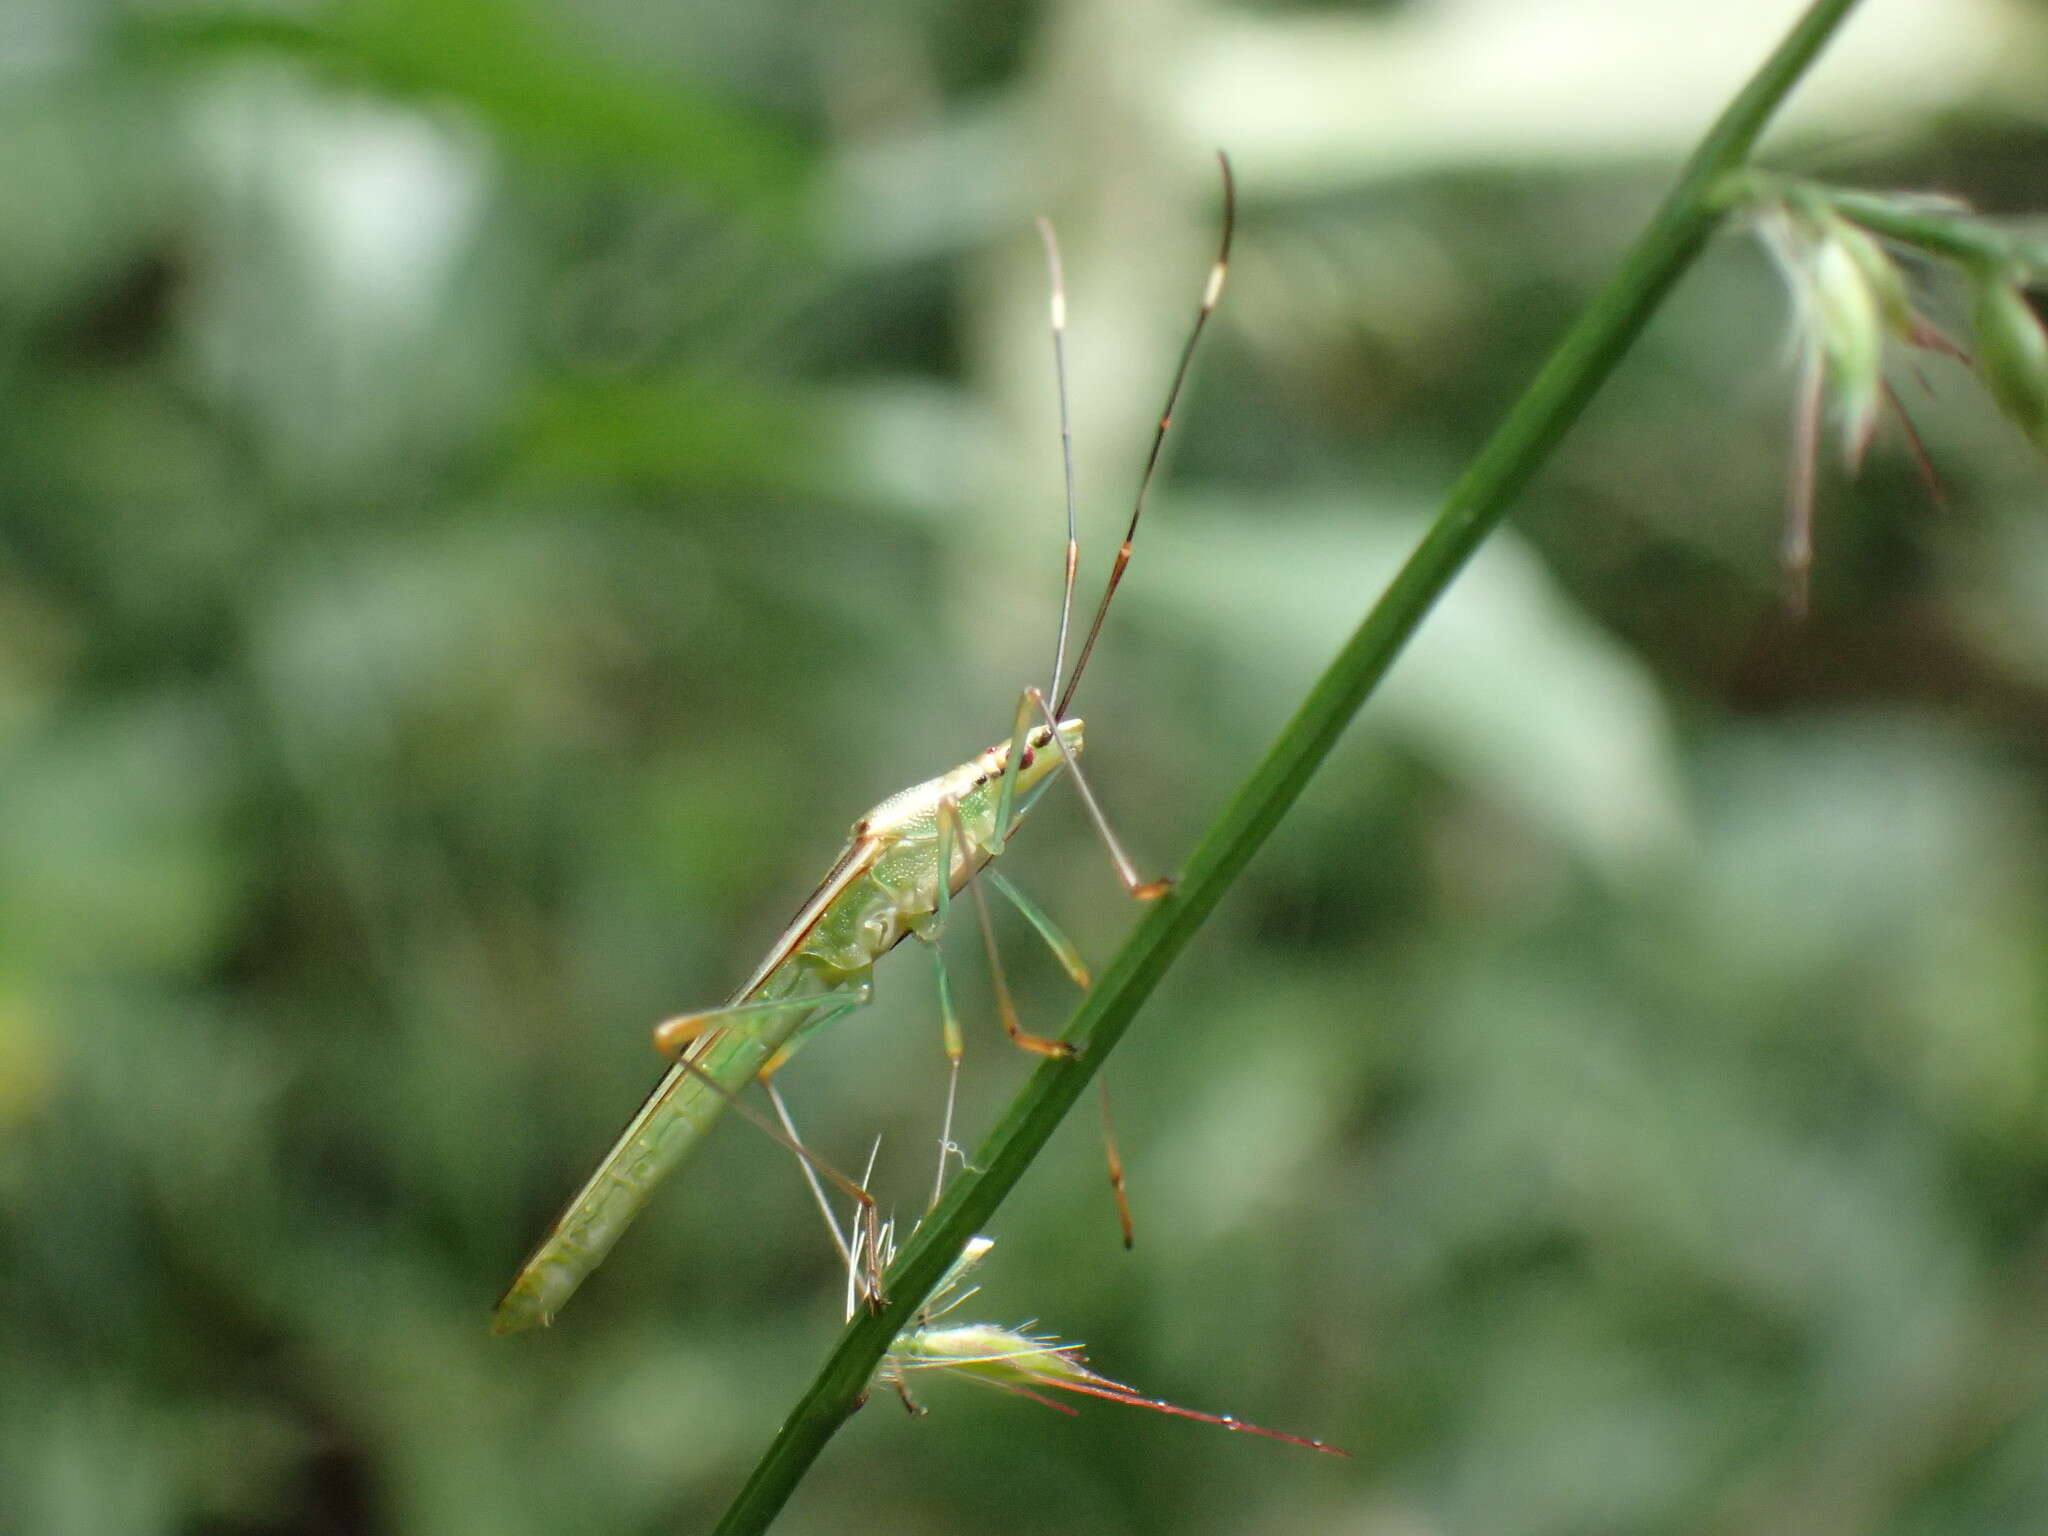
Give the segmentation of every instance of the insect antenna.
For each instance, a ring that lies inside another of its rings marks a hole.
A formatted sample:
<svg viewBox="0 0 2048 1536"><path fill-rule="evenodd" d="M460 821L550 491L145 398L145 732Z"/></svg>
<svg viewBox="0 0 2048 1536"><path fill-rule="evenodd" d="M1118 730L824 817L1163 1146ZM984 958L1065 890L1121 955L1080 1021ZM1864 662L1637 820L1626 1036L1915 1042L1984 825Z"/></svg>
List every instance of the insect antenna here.
<svg viewBox="0 0 2048 1536"><path fill-rule="evenodd" d="M1206 324L1220 299L1226 279L1236 216L1234 180L1228 156L1219 150L1217 157L1222 177L1223 209L1220 243L1197 314L1185 342L1148 455L1125 534L1076 662L1062 685L1059 664L1064 660L1077 554L1074 526L1073 462L1067 417L1063 338L1065 307L1063 283L1049 227L1041 220L1052 268L1055 357L1059 369L1063 449L1066 467L1069 528L1066 591L1063 602L1053 690L1055 718L1063 720L1131 556L1133 542L1177 404Z"/></svg>
<svg viewBox="0 0 2048 1536"><path fill-rule="evenodd" d="M1035 221L1045 248L1050 288L1050 319L1057 389L1064 484L1066 535L1064 579L1054 665L1047 697L1057 697L1065 663L1078 565L1075 470L1070 413L1068 379L1065 354L1066 302L1064 275L1056 236L1051 221L1042 215Z"/></svg>

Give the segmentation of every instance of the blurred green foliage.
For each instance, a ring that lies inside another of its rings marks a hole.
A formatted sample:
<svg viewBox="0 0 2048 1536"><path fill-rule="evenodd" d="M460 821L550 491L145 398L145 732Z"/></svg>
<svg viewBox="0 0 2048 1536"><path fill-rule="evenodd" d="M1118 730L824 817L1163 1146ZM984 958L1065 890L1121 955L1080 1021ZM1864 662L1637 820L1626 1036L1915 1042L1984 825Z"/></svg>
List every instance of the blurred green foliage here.
<svg viewBox="0 0 2048 1536"><path fill-rule="evenodd" d="M1212 142L1230 145L1246 192L1239 264L1130 584L1083 697L1098 784L1148 868L1186 848L1415 535L1429 506L1643 215L1678 149L1788 20L1790 5L1600 7L1437 0L1367 7L584 5L438 0L228 6L17 0L7 9L0 198L0 1532L687 1531L715 1516L830 1340L839 1278L786 1158L741 1126L722 1131L546 1337L492 1341L489 1302L653 1076L646 1026L726 994L867 805L997 739L1017 688L1046 670L1058 570L1058 460L1033 211L1055 215L1069 250L1087 556L1106 555L1213 236ZM1087 1340L1098 1368L1159 1394L1349 1445L1348 1465L1095 1404L1081 1422L941 1385L919 1424L880 1399L833 1446L784 1522L792 1531L2013 1532L2048 1522L2048 552L2041 465L1956 367L1900 382L1948 490L1932 507L1895 432L1855 486L1824 478L1812 618L1783 620L1774 568L1789 402L1782 295L1757 251L1730 240L1697 272L1153 1005L1111 1072L1141 1231L1123 1256L1086 1126L1010 1202L977 1312ZM2039 210L2044 49L2034 6L1893 4L1862 17L1780 145L1780 164ZM845 1164L882 1136L881 1192L908 1214L928 1182L944 1077L927 971L895 960L876 1009L811 1047L786 1079L811 1138ZM1099 960L1130 916L1076 810L1052 802L1013 855L1019 876ZM970 1129L1018 1077L964 941ZM1065 984L1014 923L1004 933L1028 1018L1053 1028Z"/></svg>

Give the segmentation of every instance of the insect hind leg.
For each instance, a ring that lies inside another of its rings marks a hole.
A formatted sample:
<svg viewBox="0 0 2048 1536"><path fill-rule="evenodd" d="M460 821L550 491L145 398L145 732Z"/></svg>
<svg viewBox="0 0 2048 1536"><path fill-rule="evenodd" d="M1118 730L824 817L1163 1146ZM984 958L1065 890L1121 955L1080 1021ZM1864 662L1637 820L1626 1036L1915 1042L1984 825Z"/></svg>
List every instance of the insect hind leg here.
<svg viewBox="0 0 2048 1536"><path fill-rule="evenodd" d="M861 1184L806 1147L778 1090L763 1080L780 1124L770 1120L685 1055L679 1062L683 1069L719 1094L734 1111L793 1154L797 1160L841 1255L851 1263L854 1253L865 1253L871 1260L878 1251L875 1232L880 1220L876 1203ZM852 1241L842 1235L819 1180L823 1180L854 1201L858 1211ZM875 1306L886 1305L878 1267L868 1276L865 1292ZM849 1003L833 1014L848 1012L858 1004Z"/></svg>
<svg viewBox="0 0 2048 1536"><path fill-rule="evenodd" d="M1075 984L1085 992L1091 986L1090 974L1072 942L1044 910L994 868L985 869L981 875L1025 917ZM1097 1076L1102 1140L1108 1177L1116 1207L1123 1243L1128 1250L1134 1244L1134 1222L1127 1191L1125 1173L1111 1114L1106 1074Z"/></svg>

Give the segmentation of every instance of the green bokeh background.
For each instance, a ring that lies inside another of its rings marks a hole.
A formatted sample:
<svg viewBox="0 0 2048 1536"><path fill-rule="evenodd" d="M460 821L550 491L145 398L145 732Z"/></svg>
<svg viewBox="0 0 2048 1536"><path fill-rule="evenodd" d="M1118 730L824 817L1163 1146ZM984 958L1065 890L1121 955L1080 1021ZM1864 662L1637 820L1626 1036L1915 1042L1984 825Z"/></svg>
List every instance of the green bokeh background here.
<svg viewBox="0 0 2048 1536"><path fill-rule="evenodd" d="M1148 870L1187 850L1654 201L1680 152L1792 17L1792 0L1293 5L386 0L235 5L8 0L0 31L0 1531L62 1535L696 1531L716 1517L834 1336L841 1279L784 1154L735 1123L673 1184L549 1334L493 1341L490 1301L653 1077L646 1028L739 980L868 804L993 742L1048 661L1059 564L1059 464L1034 212L1066 240L1086 558L1107 557L1215 232L1214 145L1233 150L1244 194L1238 261L1137 561L1082 698L1096 783ZM2014 1533L2048 1520L2048 477L1957 366L1897 375L1947 490L1931 504L1894 429L1857 483L1824 474L1813 616L1787 620L1775 568L1791 396L1783 294L1752 243L1716 245L1165 985L1110 1069L1141 1234L1120 1252L1091 1125L1077 1120L1003 1210L975 1317L1040 1321L1147 1391L1346 1444L1349 1464L1099 1403L1076 1418L938 1381L920 1423L879 1398L835 1442L784 1518L787 1532ZM2023 0L1870 0L1774 140L1773 164L1865 184L1938 187L2002 211L2048 210L2048 17ZM809 1137L845 1164L882 1137L877 1192L907 1218L928 1184L945 1077L927 968L909 955L883 965L879 1006L812 1045L785 1078ZM1011 867L1099 963L1132 915L1065 794L1039 812ZM982 1128L1028 1066L1000 1042L971 932L951 946L973 1032L961 1115ZM1027 1021L1057 1027L1067 984L1015 921L1003 936Z"/></svg>

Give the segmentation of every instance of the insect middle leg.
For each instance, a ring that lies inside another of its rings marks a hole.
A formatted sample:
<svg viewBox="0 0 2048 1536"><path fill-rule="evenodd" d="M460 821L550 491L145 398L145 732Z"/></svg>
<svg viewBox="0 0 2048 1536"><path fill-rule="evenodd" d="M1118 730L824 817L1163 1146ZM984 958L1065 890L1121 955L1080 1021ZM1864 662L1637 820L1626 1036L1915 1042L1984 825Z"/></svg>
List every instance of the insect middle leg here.
<svg viewBox="0 0 2048 1536"><path fill-rule="evenodd" d="M941 798L936 810L938 882L934 913L914 931L932 953L941 1013L943 1042L950 1068L938 1166L932 1199L934 1205L943 1188L947 1158L960 1150L951 1138L964 1045L949 974L940 943L951 913L952 895L950 875L958 849L968 846L956 799ZM1075 1053L1072 1045L1023 1029L1003 969L978 875L993 873L985 870L968 882L984 941L999 1017L1007 1037L1019 1048L1036 1055L1069 1058Z"/></svg>
<svg viewBox="0 0 2048 1536"><path fill-rule="evenodd" d="M968 891L976 909L977 923L982 935L998 1011L1005 1034L1015 1046L1033 1054L1070 1059L1077 1051L1071 1043L1025 1031L1021 1024L1002 964L985 898L978 877L968 882ZM937 814L941 877L932 933L940 932L950 908L949 883L943 873L950 870L953 850L965 841L957 802L949 798L940 801ZM949 1055L953 1055L958 1026L948 1040Z"/></svg>
<svg viewBox="0 0 2048 1536"><path fill-rule="evenodd" d="M1037 1053L1070 1057L1077 1052L1072 1043L1026 1034L1021 1030L999 955L980 882L987 881L1022 914L1077 986L1086 992L1092 981L1075 945L1043 909L992 866L979 871L972 887L1000 1014L1012 1042ZM1125 1248L1134 1246L1134 1224L1127 1193L1124 1170L1111 1116L1106 1080L1098 1076L1104 1154ZM960 1057L960 1036L942 959L935 948L952 1070L939 1166L932 1199L934 1206L942 1190L948 1152L956 1150L950 1138ZM957 826L957 810L945 802L940 811L942 869L947 868L947 825Z"/></svg>
<svg viewBox="0 0 2048 1536"><path fill-rule="evenodd" d="M994 868L986 868L981 876L1022 913L1078 987L1086 991L1091 984L1089 974L1072 942L1037 904ZM1106 1076L1097 1075L1102 1136L1107 1169L1125 1248L1133 1247L1134 1225L1126 1187L1125 1176L1110 1108Z"/></svg>

